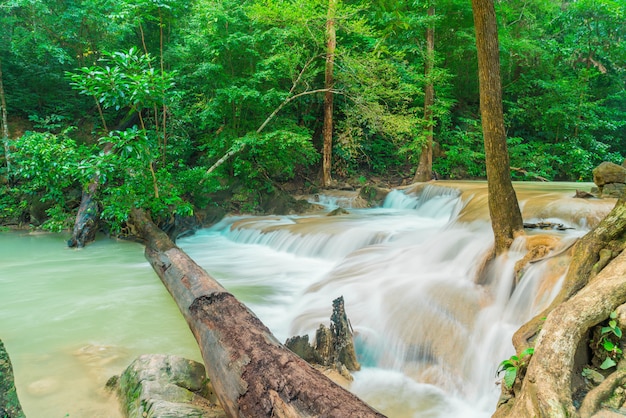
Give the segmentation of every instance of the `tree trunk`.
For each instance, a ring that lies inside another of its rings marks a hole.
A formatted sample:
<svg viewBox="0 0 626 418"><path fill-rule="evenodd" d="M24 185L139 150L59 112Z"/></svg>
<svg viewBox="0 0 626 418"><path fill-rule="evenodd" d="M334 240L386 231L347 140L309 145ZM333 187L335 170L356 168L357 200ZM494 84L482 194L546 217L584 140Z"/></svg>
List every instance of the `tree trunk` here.
<svg viewBox="0 0 626 418"><path fill-rule="evenodd" d="M430 19L426 34L426 43L425 76L426 82L424 104L424 130L426 139L421 151L419 163L413 181L416 182L425 182L432 179L432 163L433 141L433 114L432 107L434 103L434 84L432 74L434 66L434 24ZM428 16L432 19L435 13L435 7L431 4L428 9Z"/></svg>
<svg viewBox="0 0 626 418"><path fill-rule="evenodd" d="M334 85L334 61L336 45L336 39L335 20L337 4L337 0L329 0L326 29L326 41L327 45L326 54L325 80L324 113L323 138L322 182L324 187L329 187L331 183L332 152L333 140L333 94L332 90Z"/></svg>
<svg viewBox="0 0 626 418"><path fill-rule="evenodd" d="M356 397L315 370L303 360L280 344L259 319L172 242L163 231L157 228L143 211L134 210L131 215L132 224L138 235L146 240L146 256L176 302L198 342L207 371L222 406L230 417L384 417Z"/></svg>
<svg viewBox="0 0 626 418"><path fill-rule="evenodd" d="M516 195L511 182L510 176L509 157L507 147L502 108L498 34L493 0L472 0L472 4L476 35L476 41L478 57L480 96L480 105L482 121L488 186L488 201L492 226L495 239L495 253L499 254L507 250L515 237L523 233L523 222Z"/></svg>
<svg viewBox="0 0 626 418"><path fill-rule="evenodd" d="M99 223L99 207L97 202L95 196L99 187L99 176L96 174L87 187L83 190L80 204L75 221L71 237L67 243L69 247L74 247L81 248L95 240L95 236L98 231ZM110 153L113 147L113 143L106 143L102 151L106 154Z"/></svg>
<svg viewBox="0 0 626 418"><path fill-rule="evenodd" d="M8 120L5 95L3 82L2 64L0 60L0 102L1 118L0 122L2 127L1 135L4 146L6 169L7 167L7 179L10 179L11 173L11 161L9 145L9 139Z"/></svg>

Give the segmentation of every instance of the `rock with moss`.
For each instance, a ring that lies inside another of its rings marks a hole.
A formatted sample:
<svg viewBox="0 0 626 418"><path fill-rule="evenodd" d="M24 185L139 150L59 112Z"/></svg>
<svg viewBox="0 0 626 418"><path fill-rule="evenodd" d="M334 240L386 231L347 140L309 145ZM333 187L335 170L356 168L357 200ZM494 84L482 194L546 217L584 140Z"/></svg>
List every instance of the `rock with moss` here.
<svg viewBox="0 0 626 418"><path fill-rule="evenodd" d="M14 376L11 361L2 341L0 339L0 417L5 418L21 418L25 417L20 403L17 394L14 382Z"/></svg>
<svg viewBox="0 0 626 418"><path fill-rule="evenodd" d="M610 195L613 197L619 197L623 192L626 181L626 168L611 162L604 162L593 169L593 181L598 187L603 196Z"/></svg>
<svg viewBox="0 0 626 418"><path fill-rule="evenodd" d="M390 190L382 187L368 185L363 187L359 191L359 196L366 201L369 207L381 206Z"/></svg>
<svg viewBox="0 0 626 418"><path fill-rule="evenodd" d="M201 363L175 356L167 355L142 355L132 362L124 372L119 377L115 376L108 381L107 388L117 390L125 417L132 418L222 418L226 416L222 408L217 405L217 400L206 377L205 368Z"/></svg>

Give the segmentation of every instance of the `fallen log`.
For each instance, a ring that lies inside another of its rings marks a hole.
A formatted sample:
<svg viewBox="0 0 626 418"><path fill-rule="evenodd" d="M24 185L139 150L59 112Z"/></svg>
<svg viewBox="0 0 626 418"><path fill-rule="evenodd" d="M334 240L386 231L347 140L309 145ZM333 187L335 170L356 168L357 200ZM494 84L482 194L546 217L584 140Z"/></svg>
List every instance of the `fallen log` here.
<svg viewBox="0 0 626 418"><path fill-rule="evenodd" d="M229 417L384 417L353 394L331 381L281 344L258 318L170 240L164 232L157 228L146 213L140 210L132 210L131 222L137 236L144 239L146 243L145 255L178 305L198 343L207 371L221 405Z"/></svg>

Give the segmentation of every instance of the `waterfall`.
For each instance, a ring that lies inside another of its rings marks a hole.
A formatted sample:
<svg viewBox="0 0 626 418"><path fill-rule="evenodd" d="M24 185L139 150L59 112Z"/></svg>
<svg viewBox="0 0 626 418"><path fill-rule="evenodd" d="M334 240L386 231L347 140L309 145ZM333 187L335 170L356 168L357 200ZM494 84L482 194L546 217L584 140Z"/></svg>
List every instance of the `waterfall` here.
<svg viewBox="0 0 626 418"><path fill-rule="evenodd" d="M487 417L494 411L499 393L496 372L499 362L513 354L511 338L516 329L550 302L559 288L564 272L555 270L549 259L529 266L518 284L514 285L514 265L526 252L524 239L519 239L507 254L491 263L488 270L482 270L483 262L494 244L486 206L476 207L487 196L484 184L473 184L464 189L427 185L416 192L395 190L389 193L382 207L369 209L350 208L348 214L335 216L320 214L301 216L227 218L213 227L181 241L180 246L254 311L281 341L293 335L312 334L321 322L328 325L333 298L344 296L347 313L354 329L357 353L364 368L356 376L350 389L390 417ZM585 232L590 223L586 214L563 215L562 205L551 203L565 197L540 190L535 194L526 190L522 202L525 218L553 219L578 229L548 232L559 237L563 247ZM593 213L608 211L605 204Z"/></svg>

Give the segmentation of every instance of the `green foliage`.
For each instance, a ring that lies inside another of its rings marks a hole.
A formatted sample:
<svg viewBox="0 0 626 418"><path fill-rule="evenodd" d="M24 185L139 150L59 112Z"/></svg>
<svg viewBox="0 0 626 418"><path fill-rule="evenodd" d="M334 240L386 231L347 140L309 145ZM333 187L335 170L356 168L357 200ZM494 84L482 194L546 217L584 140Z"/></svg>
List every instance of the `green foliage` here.
<svg viewBox="0 0 626 418"><path fill-rule="evenodd" d="M212 204L210 193L230 188L238 207L255 210L261 194L294 177L315 178L318 172L323 93L300 95L279 111L261 135L252 134L287 97L324 88L326 2L319 0L199 0L192 2L165 0L74 2L10 0L0 13L0 55L10 118L30 118L30 128L48 133L29 133L10 145L16 153L16 184L2 186L2 216L17 217L26 211L23 195L56 203L49 210L58 229L76 202L69 192L78 190L96 175L101 180L104 217L120 230L128 209L136 204L164 217L169 209L189 213L189 200L201 206ZM433 169L443 178L485 178L484 155L479 114L475 43L471 4L457 0L438 1L435 16L427 16L428 1L341 1L337 10L337 53L335 57L334 176L348 176L365 173L406 176L415 166L432 122L435 140ZM513 173L516 179L589 180L592 168L604 160L621 163L626 153L626 95L624 83L626 4L615 0L584 0L566 3L531 0L523 2L497 2L505 115L511 163L528 174ZM65 127L100 117L96 103L104 110L100 126L82 123L74 135L90 142L103 135L102 146L113 146L109 154L79 146ZM423 121L423 87L432 81L436 89L433 122ZM435 28L434 69L428 79L424 75L426 58L425 28ZM207 177L205 169L240 143L246 148ZM118 128L132 113L141 115L134 128ZM106 133L105 124L115 130Z"/></svg>
<svg viewBox="0 0 626 418"><path fill-rule="evenodd" d="M484 150L482 143L482 130L478 121L473 119L462 118L458 122L455 127L440 135L440 157L433 161L433 170L443 177L452 179L475 178L485 177Z"/></svg>
<svg viewBox="0 0 626 418"><path fill-rule="evenodd" d="M69 137L69 132L65 131L58 135L47 133L28 132L12 144L15 150L12 156L14 175L14 181L17 186L9 191L8 195L13 197L13 201L7 204L3 216L14 216L27 209L24 204L19 202L20 196L27 195L30 200L45 203L47 207L48 221L42 226L47 229L58 230L68 227L71 222L71 212L73 208L68 200L72 191L80 190L85 180L84 173L81 168L81 162L93 151L89 148L78 144Z"/></svg>
<svg viewBox="0 0 626 418"><path fill-rule="evenodd" d="M504 372L503 381L506 388L511 389L513 386L517 377L525 370L531 357L534 353L534 347L529 347L522 352L519 356L515 355L512 356L508 359L502 361L499 366L497 374Z"/></svg>
<svg viewBox="0 0 626 418"><path fill-rule="evenodd" d="M104 58L100 59L102 65L80 68L74 73L66 72L67 77L71 80L71 85L82 94L94 97L105 108L113 108L117 110L128 108L134 112L157 105L162 105L165 98L165 93L173 87L174 73L157 71L153 68L151 56L141 53L136 48L132 47L126 52L104 53Z"/></svg>
<svg viewBox="0 0 626 418"><path fill-rule="evenodd" d="M622 356L622 352L619 342L622 336L622 331L617 325L617 314L614 310L610 315L610 317L607 326L603 326L601 329L601 333L602 337L601 344L604 349L607 353L607 356L600 366L601 369L607 369L616 366L618 361ZM610 336L614 336L615 340L611 339Z"/></svg>

